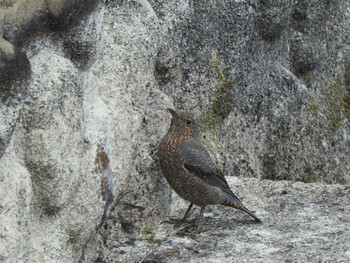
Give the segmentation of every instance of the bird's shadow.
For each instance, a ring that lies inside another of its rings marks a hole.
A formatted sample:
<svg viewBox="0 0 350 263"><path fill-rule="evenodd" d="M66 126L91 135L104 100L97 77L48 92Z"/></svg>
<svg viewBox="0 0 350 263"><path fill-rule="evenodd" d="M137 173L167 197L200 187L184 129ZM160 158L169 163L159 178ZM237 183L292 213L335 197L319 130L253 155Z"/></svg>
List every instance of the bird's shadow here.
<svg viewBox="0 0 350 263"><path fill-rule="evenodd" d="M221 219L214 217L206 217L203 220L202 228L198 229L198 219L195 218L183 221L177 218L170 218L167 220L165 220L161 223L169 224L173 225L175 232L177 236L190 236L201 233L210 231L214 229L226 230L230 230L234 227L238 227L241 225L251 225L260 224L262 223L255 220L234 219L230 218L225 219Z"/></svg>

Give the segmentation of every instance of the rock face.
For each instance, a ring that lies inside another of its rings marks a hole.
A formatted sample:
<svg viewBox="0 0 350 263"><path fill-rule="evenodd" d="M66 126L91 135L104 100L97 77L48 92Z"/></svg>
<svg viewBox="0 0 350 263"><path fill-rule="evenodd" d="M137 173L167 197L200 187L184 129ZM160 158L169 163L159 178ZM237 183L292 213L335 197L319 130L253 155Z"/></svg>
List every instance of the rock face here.
<svg viewBox="0 0 350 263"><path fill-rule="evenodd" d="M0 7L0 262L176 262L212 262L349 261L349 221L350 145L350 3L346 1L217 1L48 1L2 0ZM193 235L189 224L176 231L167 222L169 215L179 218L188 205L174 195L161 174L156 153L160 139L166 132L170 119L167 106L192 112L201 123L204 141L229 177L228 181L238 196L264 220L264 225L246 224L244 215L230 208L212 207L205 215L207 231Z"/></svg>

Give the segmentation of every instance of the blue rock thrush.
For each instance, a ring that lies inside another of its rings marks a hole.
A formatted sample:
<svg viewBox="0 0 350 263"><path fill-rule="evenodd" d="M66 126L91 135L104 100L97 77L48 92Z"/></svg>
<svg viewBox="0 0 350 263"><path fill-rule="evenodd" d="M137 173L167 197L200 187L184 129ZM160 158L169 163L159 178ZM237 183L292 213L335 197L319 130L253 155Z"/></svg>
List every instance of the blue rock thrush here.
<svg viewBox="0 0 350 263"><path fill-rule="evenodd" d="M207 151L199 141L199 133L197 125L195 121L188 113L182 112L177 112L172 109L167 109L172 115L172 119L170 127L167 133L162 140L159 147L159 157L162 171L169 184L180 197L190 202L190 204L184 216L179 223L184 223L190 211L194 204L201 207L198 225L199 230L201 226L204 210L207 205L217 205L219 204L236 208L246 212L258 222L262 222L252 212L247 209L234 193L230 189L224 176L220 170L219 170Z"/></svg>

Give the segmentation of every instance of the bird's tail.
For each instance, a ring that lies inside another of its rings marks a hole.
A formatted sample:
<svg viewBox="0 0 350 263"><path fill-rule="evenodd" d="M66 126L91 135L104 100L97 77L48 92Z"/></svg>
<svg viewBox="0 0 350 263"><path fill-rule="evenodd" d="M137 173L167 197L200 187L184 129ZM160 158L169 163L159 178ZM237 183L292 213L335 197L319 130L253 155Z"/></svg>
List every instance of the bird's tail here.
<svg viewBox="0 0 350 263"><path fill-rule="evenodd" d="M245 212L255 219L257 222L261 223L261 221L258 217L254 215L254 213L247 209L239 199L233 194L231 194L224 192L225 197L222 203L222 205L233 207L241 210Z"/></svg>

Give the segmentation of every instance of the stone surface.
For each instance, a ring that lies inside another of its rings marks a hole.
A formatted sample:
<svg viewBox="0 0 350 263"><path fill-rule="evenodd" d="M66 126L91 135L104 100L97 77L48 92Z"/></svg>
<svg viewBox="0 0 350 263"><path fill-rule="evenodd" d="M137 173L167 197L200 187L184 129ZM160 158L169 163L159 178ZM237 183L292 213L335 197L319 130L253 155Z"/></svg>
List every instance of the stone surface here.
<svg viewBox="0 0 350 263"><path fill-rule="evenodd" d="M157 1L153 0L117 1L52 1L1 0L0 8L0 262L120 262L212 262L349 261L349 226L350 134L350 5L348 1L307 0L297 1ZM175 197L161 174L156 153L160 138L166 133L170 117L166 111L167 107L182 109L192 113L201 123L202 140L222 167L234 192L266 222L262 225L245 224L244 215L230 208L213 207L206 212L207 231L196 235L188 234L189 226L174 232L173 225L162 221L172 217L180 217L188 205Z"/></svg>
<svg viewBox="0 0 350 263"><path fill-rule="evenodd" d="M349 187L341 185L329 185L296 183L285 181L275 182L268 180L246 179L231 177L227 181L233 188L238 190L250 207L255 207L256 214L263 220L263 224L256 224L241 212L228 208L214 206L205 213L204 221L206 230L198 234L193 234L188 231L196 229L189 224L181 229L175 230L166 223L161 224L161 230L156 231L155 236L162 235L160 245L153 245L144 257L144 262L294 262L298 261L305 262L347 262L350 257L350 251L348 245L350 240L349 213L345 212L349 209ZM187 205L182 203L179 207L184 212ZM180 216L174 206L173 215Z"/></svg>
<svg viewBox="0 0 350 263"><path fill-rule="evenodd" d="M29 61L25 53L20 50L7 41L3 38L0 38L0 80L2 84L0 87L0 99L3 104L16 104L13 102L11 102L12 98L25 97L28 84L30 79L31 69Z"/></svg>

